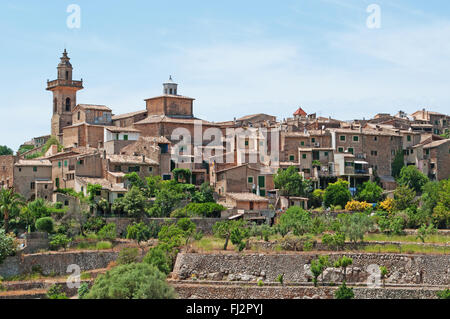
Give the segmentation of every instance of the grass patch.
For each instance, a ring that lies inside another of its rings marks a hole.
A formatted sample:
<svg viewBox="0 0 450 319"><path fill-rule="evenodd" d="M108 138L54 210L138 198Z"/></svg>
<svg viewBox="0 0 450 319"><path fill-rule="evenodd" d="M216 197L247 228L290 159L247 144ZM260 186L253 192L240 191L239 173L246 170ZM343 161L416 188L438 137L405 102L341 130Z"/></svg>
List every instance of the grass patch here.
<svg viewBox="0 0 450 319"><path fill-rule="evenodd" d="M101 242L97 242L96 247L97 250L104 250L111 249L112 247L112 243L108 241L99 241Z"/></svg>
<svg viewBox="0 0 450 319"><path fill-rule="evenodd" d="M390 244L388 245L373 245L365 246L362 251L370 253L409 253L440 254L446 254L450 252L450 248L433 246L429 246L412 244L406 244L398 245Z"/></svg>
<svg viewBox="0 0 450 319"><path fill-rule="evenodd" d="M211 236L206 236L201 239L201 240L193 242L193 247L198 249L199 250L208 252L215 251L222 251L225 243L225 239L222 239ZM227 248L228 250L233 249L234 249L232 244L230 240Z"/></svg>
<svg viewBox="0 0 450 319"><path fill-rule="evenodd" d="M387 241L404 242L421 243L420 239L418 239L416 235L398 235L378 234L368 234L364 236L364 241L370 242L371 241ZM450 241L450 237L445 235L433 234L435 235L430 235L426 237L425 242L428 243L439 243L444 244Z"/></svg>

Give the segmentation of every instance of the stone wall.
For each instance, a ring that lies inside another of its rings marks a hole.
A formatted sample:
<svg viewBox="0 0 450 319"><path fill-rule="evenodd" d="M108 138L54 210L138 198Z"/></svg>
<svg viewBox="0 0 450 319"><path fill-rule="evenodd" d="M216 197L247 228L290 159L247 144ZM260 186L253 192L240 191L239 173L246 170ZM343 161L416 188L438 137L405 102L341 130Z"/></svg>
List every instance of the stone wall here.
<svg viewBox="0 0 450 319"><path fill-rule="evenodd" d="M49 247L49 242L48 233L35 232L34 233L30 233L26 234L26 243L25 248L21 251L25 254L33 253L37 252L42 249L48 249Z"/></svg>
<svg viewBox="0 0 450 319"><path fill-rule="evenodd" d="M33 269L33 266L41 268L44 275L66 275L67 267L73 264L78 265L81 269L81 271L85 271L97 269L106 268L111 261L115 261L118 256L118 251L79 251L77 252L66 252L20 255L12 257L8 257L0 266L0 276L6 278L26 273L31 273Z"/></svg>
<svg viewBox="0 0 450 319"><path fill-rule="evenodd" d="M277 275L284 274L284 282L307 282L313 280L309 269L311 260L319 257L316 253L268 254L239 254L235 253L215 254L203 254L179 253L174 268L175 278L186 279L194 276L200 279L238 281L256 281L260 279L272 282L276 281ZM367 282L370 275L368 267L372 265L385 266L390 271L385 283L405 284L450 285L450 255L417 255L395 254L345 253L329 253L330 261L333 262L344 255L353 259L353 265L347 268L347 282L354 283ZM339 282L343 280L343 272L339 269L329 267L324 272L323 277L325 282Z"/></svg>
<svg viewBox="0 0 450 319"><path fill-rule="evenodd" d="M180 299L333 299L335 291L338 287L298 287L264 286L262 287L245 285L191 285L178 282L179 283L172 283ZM374 289L363 287L353 287L355 299L436 299L436 292L440 289L421 289L399 288L380 288Z"/></svg>

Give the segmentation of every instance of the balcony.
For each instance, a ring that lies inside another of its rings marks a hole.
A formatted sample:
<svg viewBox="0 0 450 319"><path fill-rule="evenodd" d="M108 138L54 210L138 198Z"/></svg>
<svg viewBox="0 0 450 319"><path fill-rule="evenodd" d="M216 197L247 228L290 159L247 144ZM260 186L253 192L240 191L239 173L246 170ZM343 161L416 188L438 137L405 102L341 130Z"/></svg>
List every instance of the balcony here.
<svg viewBox="0 0 450 319"><path fill-rule="evenodd" d="M47 90L51 90L57 87L65 86L66 87L73 87L81 89L83 89L83 82L82 80L80 81L66 80L56 79L58 80L48 81L47 82Z"/></svg>

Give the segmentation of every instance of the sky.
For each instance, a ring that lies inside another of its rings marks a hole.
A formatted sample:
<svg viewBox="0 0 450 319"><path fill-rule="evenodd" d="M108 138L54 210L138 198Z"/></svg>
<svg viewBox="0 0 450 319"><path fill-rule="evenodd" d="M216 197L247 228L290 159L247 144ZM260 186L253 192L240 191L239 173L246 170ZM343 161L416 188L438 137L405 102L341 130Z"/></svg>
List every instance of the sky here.
<svg viewBox="0 0 450 319"><path fill-rule="evenodd" d="M162 84L171 75L179 85L178 93L195 98L194 115L205 120L224 121L250 114L265 113L277 116L279 120L290 117L300 105L306 112L344 120L372 117L381 112L394 114L401 110L411 113L422 108L449 114L450 99L450 2L433 0L299 0L157 1L49 0L40 2L29 0L1 0L0 8L0 145L7 145L15 150L24 142L34 137L49 134L52 111L52 92L45 91L46 81L56 79L56 68L63 50L67 48L74 70L74 80L83 79L85 88L77 94L77 103L107 105L117 114L146 109L144 99L162 94ZM72 3L80 7L80 27L74 28L66 22L73 13L66 10ZM379 22L379 28L369 28L367 20ZM373 19L375 11L367 10L375 3L380 13Z"/></svg>

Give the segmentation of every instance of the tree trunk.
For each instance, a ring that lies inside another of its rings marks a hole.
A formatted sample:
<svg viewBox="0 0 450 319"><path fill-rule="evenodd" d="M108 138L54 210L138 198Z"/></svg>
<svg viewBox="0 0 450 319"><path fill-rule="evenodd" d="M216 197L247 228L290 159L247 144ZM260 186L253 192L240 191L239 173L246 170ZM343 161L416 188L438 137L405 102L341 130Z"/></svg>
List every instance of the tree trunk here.
<svg viewBox="0 0 450 319"><path fill-rule="evenodd" d="M224 250L228 250L227 249L229 238L229 236L227 236L226 239L224 246Z"/></svg>
<svg viewBox="0 0 450 319"><path fill-rule="evenodd" d="M9 212L6 210L4 213L4 225L5 233L8 234L9 228Z"/></svg>

